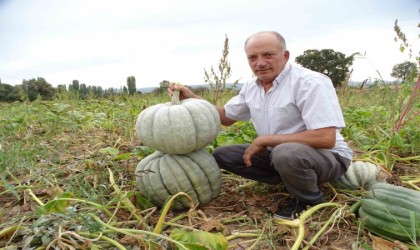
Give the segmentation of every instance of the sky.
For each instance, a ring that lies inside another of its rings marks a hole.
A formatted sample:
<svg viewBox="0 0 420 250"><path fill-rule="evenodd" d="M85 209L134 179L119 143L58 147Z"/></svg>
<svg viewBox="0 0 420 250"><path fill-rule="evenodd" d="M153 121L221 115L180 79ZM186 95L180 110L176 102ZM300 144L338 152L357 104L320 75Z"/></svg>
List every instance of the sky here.
<svg viewBox="0 0 420 250"><path fill-rule="evenodd" d="M408 60L415 62L414 57L410 58L407 52L401 53L399 43L395 41L394 23L396 19L407 38L415 56L420 52L420 27L419 0L210 0L155 0L151 1L137 0L106 1L101 0L0 0L0 82L15 85L34 78L42 77L52 85L71 84L74 79L91 86L120 88L126 84L128 76L135 76L137 88L156 87L164 80L190 85L204 84L204 69L217 68L222 53L225 36L229 38L229 60L232 73L228 81L244 82L253 77L243 49L244 42L248 36L258 31L273 30L282 34L285 38L292 62L307 49L332 49L348 56L359 51L363 56L355 57L351 81L361 81L368 78L373 80L381 77L385 80L394 80L390 75L394 65Z"/></svg>

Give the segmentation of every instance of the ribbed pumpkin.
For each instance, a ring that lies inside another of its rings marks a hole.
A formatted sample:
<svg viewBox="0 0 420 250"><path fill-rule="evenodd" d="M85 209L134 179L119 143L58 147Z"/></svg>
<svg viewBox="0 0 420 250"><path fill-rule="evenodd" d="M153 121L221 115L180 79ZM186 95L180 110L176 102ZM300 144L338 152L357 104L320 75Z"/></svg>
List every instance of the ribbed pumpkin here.
<svg viewBox="0 0 420 250"><path fill-rule="evenodd" d="M362 188L366 190L369 190L373 184L380 182L386 182L386 174L381 167L368 162L360 161L356 161L351 163L348 169L344 175L338 180L334 183L336 187L344 189L354 190Z"/></svg>
<svg viewBox="0 0 420 250"><path fill-rule="evenodd" d="M185 192L193 199L194 203L206 204L219 195L221 188L220 170L214 158L206 150L202 149L188 154L178 155L165 154L161 152L157 151L141 160L137 167L135 172L137 185L141 193L153 203L158 206L163 206L167 198L180 192ZM174 205L175 209L189 208L189 203L187 199L183 197L178 200Z"/></svg>
<svg viewBox="0 0 420 250"><path fill-rule="evenodd" d="M154 105L142 111L138 117L136 124L136 132L138 137L144 145L148 146L162 152L169 154L186 154L203 148L212 142L217 136L221 124L220 117L216 108L206 100L190 98L179 102L179 92L175 91L171 102Z"/></svg>
<svg viewBox="0 0 420 250"><path fill-rule="evenodd" d="M361 205L358 211L358 213L361 218L365 228L376 234L392 240L413 241L415 238L420 239L420 192L415 190L386 183L376 183L368 193L367 197L361 201Z"/></svg>

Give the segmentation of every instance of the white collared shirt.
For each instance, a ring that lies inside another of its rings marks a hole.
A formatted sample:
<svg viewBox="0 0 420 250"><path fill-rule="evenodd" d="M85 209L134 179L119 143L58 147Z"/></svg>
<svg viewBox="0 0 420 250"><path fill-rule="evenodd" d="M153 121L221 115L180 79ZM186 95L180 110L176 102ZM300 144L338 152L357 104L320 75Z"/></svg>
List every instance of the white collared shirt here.
<svg viewBox="0 0 420 250"><path fill-rule="evenodd" d="M277 77L274 81L272 86L266 94L263 87L258 83L256 78L244 84L241 89L238 95L234 97L226 103L224 107L227 117L234 120L240 120L247 121L251 119L258 135L288 134L328 127L336 127L336 145L331 151L339 153L343 157L350 159L352 158L353 152L348 146L340 132L340 129L345 127L345 123L335 90L331 81L327 76L310 70L291 63L287 63L284 70Z"/></svg>

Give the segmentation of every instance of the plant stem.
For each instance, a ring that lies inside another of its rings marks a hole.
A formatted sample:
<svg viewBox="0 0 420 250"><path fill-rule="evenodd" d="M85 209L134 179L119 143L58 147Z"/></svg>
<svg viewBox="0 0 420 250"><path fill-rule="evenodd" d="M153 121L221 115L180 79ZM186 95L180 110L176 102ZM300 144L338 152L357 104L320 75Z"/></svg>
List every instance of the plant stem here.
<svg viewBox="0 0 420 250"><path fill-rule="evenodd" d="M192 199L187 193L183 192L180 192L170 198L163 208L161 215L159 218L158 222L153 232L156 234L160 234L162 230L165 218L171 206L174 201L178 196L183 195L187 197L190 203L190 209L193 209L194 207L194 203Z"/></svg>
<svg viewBox="0 0 420 250"><path fill-rule="evenodd" d="M121 250L126 250L126 248L116 241L108 237L102 235L87 233L89 232L78 232L78 234L86 237L90 237L92 236L96 238L104 240L110 243L116 247Z"/></svg>
<svg viewBox="0 0 420 250"><path fill-rule="evenodd" d="M328 221L324 224L318 232L313 236L304 249L305 250L309 249L313 244L326 229L333 220L335 219L336 215L340 210L337 209L330 217Z"/></svg>
<svg viewBox="0 0 420 250"><path fill-rule="evenodd" d="M172 105L179 105L181 103L179 99L180 93L178 90L174 90L173 92L172 99L171 101Z"/></svg>
<svg viewBox="0 0 420 250"><path fill-rule="evenodd" d="M31 189L26 189L26 190L29 194L40 206L44 206L45 204L35 195Z"/></svg>
<svg viewBox="0 0 420 250"><path fill-rule="evenodd" d="M420 75L417 80L416 84L413 89L409 99L401 115L400 115L398 123L394 130L394 133L397 133L400 129L402 126L404 120L412 104L420 89ZM420 63L419 64L420 66Z"/></svg>
<svg viewBox="0 0 420 250"><path fill-rule="evenodd" d="M226 238L228 241L239 238L251 238L249 237L254 238L259 237L263 234L262 233L258 234L259 233L235 233L229 236L226 236Z"/></svg>
<svg viewBox="0 0 420 250"><path fill-rule="evenodd" d="M144 228L147 228L148 226L142 217L136 213L136 208L131 201L127 198L126 194L122 195L122 201L123 203L126 207L129 212L141 223ZM118 186L115 182L114 176L111 170L108 168L110 184L113 186L114 190L117 194L117 195L121 195L122 194L121 191Z"/></svg>
<svg viewBox="0 0 420 250"><path fill-rule="evenodd" d="M300 249L299 248L304 238L304 230L305 232L304 226L305 220L318 210L322 208L330 206L340 207L343 205L336 203L321 203L303 212L299 218L294 220L280 219L274 219L275 222L281 224L287 225L293 227L298 227L298 237L297 237L295 242L291 249L294 250Z"/></svg>
<svg viewBox="0 0 420 250"><path fill-rule="evenodd" d="M89 217L90 216L97 222L103 226L116 232L128 235L132 237L141 241L150 241L136 234L142 234L152 236L153 238L157 237L166 240L175 244L182 249L188 249L182 244L166 236L147 231L143 230L129 229L117 228L110 225L104 222L99 218L93 214L89 213Z"/></svg>

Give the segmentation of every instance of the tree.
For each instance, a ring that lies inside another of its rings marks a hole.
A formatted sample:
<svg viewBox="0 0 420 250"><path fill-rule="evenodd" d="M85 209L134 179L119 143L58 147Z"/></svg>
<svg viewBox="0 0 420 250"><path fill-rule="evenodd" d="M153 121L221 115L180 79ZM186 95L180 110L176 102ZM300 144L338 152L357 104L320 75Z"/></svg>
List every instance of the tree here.
<svg viewBox="0 0 420 250"><path fill-rule="evenodd" d="M65 84L60 84L57 86L57 90L59 93L63 93L67 91L66 86Z"/></svg>
<svg viewBox="0 0 420 250"><path fill-rule="evenodd" d="M159 87L153 90L154 93L164 93L167 89L170 82L168 80L164 80L159 83Z"/></svg>
<svg viewBox="0 0 420 250"><path fill-rule="evenodd" d="M399 79L403 82L413 82L417 79L418 75L418 68L416 63L408 61L405 61L405 62L394 65L391 75L393 77Z"/></svg>
<svg viewBox="0 0 420 250"><path fill-rule="evenodd" d="M2 84L0 80L0 101L3 102L9 102L20 101L21 99L21 95L19 87L17 87L7 84L3 83Z"/></svg>
<svg viewBox="0 0 420 250"><path fill-rule="evenodd" d="M355 53L348 57L346 57L344 53L337 52L331 49L326 49L318 50L312 49L304 51L303 55L296 57L296 62L305 67L310 69L324 74L330 78L335 88L336 87L340 86L347 77L349 73L349 67L353 64L354 56L359 53Z"/></svg>
<svg viewBox="0 0 420 250"><path fill-rule="evenodd" d="M79 92L81 100L82 99L87 99L88 95L88 92L87 87L85 83L81 83L83 84L80 84Z"/></svg>
<svg viewBox="0 0 420 250"><path fill-rule="evenodd" d="M136 92L136 81L134 76L131 76L127 77L127 86L129 95L134 95Z"/></svg>
<svg viewBox="0 0 420 250"><path fill-rule="evenodd" d="M40 77L36 78L38 79L23 80L22 87L23 90L27 97L28 97L29 101L33 101L37 99L39 95L43 100L51 100L54 95L55 90L44 78Z"/></svg>
<svg viewBox="0 0 420 250"><path fill-rule="evenodd" d="M73 80L72 83L72 90L74 90L76 92L80 91L79 90L79 81L77 80Z"/></svg>

